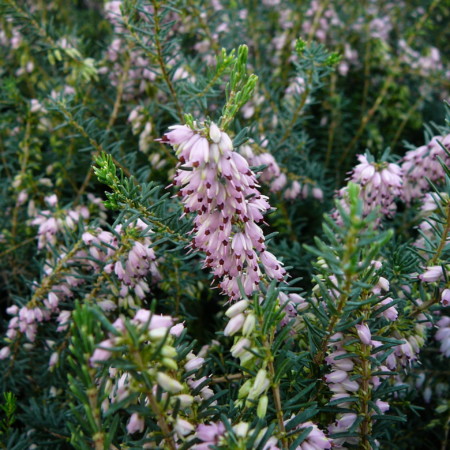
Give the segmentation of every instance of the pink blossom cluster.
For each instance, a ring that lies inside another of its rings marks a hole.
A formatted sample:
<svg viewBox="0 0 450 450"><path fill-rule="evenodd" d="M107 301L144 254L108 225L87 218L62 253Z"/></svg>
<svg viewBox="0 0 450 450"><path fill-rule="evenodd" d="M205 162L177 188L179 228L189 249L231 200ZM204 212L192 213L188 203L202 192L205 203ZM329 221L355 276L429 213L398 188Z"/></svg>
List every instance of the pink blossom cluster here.
<svg viewBox="0 0 450 450"><path fill-rule="evenodd" d="M219 282L223 293L234 299L240 298L238 278L240 278L246 294L251 295L263 277L259 264L263 267L267 277L282 281L286 272L274 255L266 250L263 231L258 224L263 221L263 215L270 207L266 197L260 194L255 175L250 169L247 160L234 150L230 137L213 123L209 126L203 125L191 127L184 125L171 126L171 131L165 134L164 140L173 146L180 161L173 184L182 188L179 193L185 206L185 213L195 212L192 249L202 249L206 254L205 267L210 267L215 277L223 280Z"/></svg>
<svg viewBox="0 0 450 450"><path fill-rule="evenodd" d="M388 217L392 216L396 210L395 201L401 197L402 187L402 172L399 166L393 163L381 163L369 162L365 155L358 155L359 164L354 168L350 178L354 182L360 184L361 188L361 194L364 204L364 215L368 214L378 206L382 214Z"/></svg>
<svg viewBox="0 0 450 450"><path fill-rule="evenodd" d="M296 198L307 198L311 195L318 200L323 200L323 191L313 181L305 178L303 185L297 180L292 181L291 185L287 187L288 183L288 179L285 173L281 169L272 154L266 151L255 152L250 145L246 144L240 147L239 151L246 159L251 166L267 166L260 174L259 181L269 185L272 192L281 192L284 188L283 196L287 199L292 200Z"/></svg>
<svg viewBox="0 0 450 450"><path fill-rule="evenodd" d="M152 68L152 64L147 58L144 52L138 48L134 48L130 51L126 41L120 35L124 30L122 24L122 14L120 10L121 1L115 0L105 3L105 12L106 16L113 26L116 36L108 47L106 54L106 60L112 65L112 69L106 66L106 65L100 69L100 73L107 73L113 86L117 86L122 75L123 67L122 59L124 54L129 50L130 66L127 75L123 95L125 99L130 100L145 91L149 83L155 81L157 75Z"/></svg>
<svg viewBox="0 0 450 450"><path fill-rule="evenodd" d="M117 86L123 74L124 63L123 59L127 53L126 57L130 58L130 67L126 75L123 96L124 100L132 100L137 98L142 94L147 91L149 86L157 79L160 74L160 70L141 48L129 44L123 37L124 30L123 21L123 17L120 9L121 1L116 0L105 3L105 12L106 18L110 21L113 26L115 35L106 52L104 65L98 72L108 74L113 86ZM172 81L187 79L191 81L195 81L195 77L187 71L185 67L179 65L172 75ZM178 15L172 10L164 18L165 21L175 21L179 19ZM170 65L174 65L179 59L177 52L171 52L175 56L166 62ZM153 14L153 5L140 5L148 13ZM139 18L144 21L148 21L148 19L142 11ZM170 33L174 34L179 25L173 25ZM152 45L150 40L145 44Z"/></svg>
<svg viewBox="0 0 450 450"><path fill-rule="evenodd" d="M131 321L132 324L147 331L151 337L161 340L168 333L172 335L179 336L185 327L181 324L175 324L174 319L170 316L152 314L149 310L143 309L139 309L136 313ZM127 332L125 324L122 318L118 318L112 325L117 331L118 335L109 332L109 338L99 343L90 359L90 364L93 366L100 362L108 360L111 356L113 352L113 348L119 345L123 340L122 335Z"/></svg>
<svg viewBox="0 0 450 450"><path fill-rule="evenodd" d="M19 27L11 26L10 29L4 28L0 25L0 46L7 49L16 50L22 45L23 41L23 36L21 32ZM6 24L12 23L12 18L6 19Z"/></svg>
<svg viewBox="0 0 450 450"><path fill-rule="evenodd" d="M13 316L8 325L8 329L6 333L6 337L11 340L15 339L19 332L25 334L27 338L30 342L34 342L36 337L38 324L50 318L50 312L36 306L24 306L20 308L16 305L13 305L5 310L8 314Z"/></svg>
<svg viewBox="0 0 450 450"><path fill-rule="evenodd" d="M432 46L427 49L427 54L424 55L410 47L404 39L399 39L398 44L401 53L400 57L402 62L408 65L411 69L416 70L422 75L426 77L440 71L445 71L440 52L437 48Z"/></svg>
<svg viewBox="0 0 450 450"><path fill-rule="evenodd" d="M321 16L317 27L315 30L314 37L321 42L325 42L329 36L330 28L343 26L343 24L333 5L329 5ZM318 10L322 8L322 3L318 0L312 0L307 11L305 13L302 29L306 37L312 30L315 16Z"/></svg>
<svg viewBox="0 0 450 450"><path fill-rule="evenodd" d="M397 370L401 368L409 367L413 362L417 360L420 349L424 343L424 325L417 325L413 331L408 337L397 334L392 336L405 342L394 347L394 352L389 355L386 360L386 366L391 370Z"/></svg>
<svg viewBox="0 0 450 450"><path fill-rule="evenodd" d="M201 442L191 447L195 450L206 450L214 446L220 446L220 448L224 448L229 444L227 432L225 426L222 422L214 422L207 424L202 424L198 425L194 436L199 439ZM263 428L259 433L254 443L255 448L257 447L263 450L281 450L277 445L279 440L274 436L272 436L265 442L264 446L260 446L261 442L267 431L267 428ZM255 430L251 430L248 423L244 422L240 422L232 427L233 432L237 439L246 438L255 432Z"/></svg>
<svg viewBox="0 0 450 450"><path fill-rule="evenodd" d="M309 305L306 301L301 295L293 293L287 294L280 292L279 295L279 301L281 306L282 304L285 314L285 315L280 324L282 326L286 325L298 317L298 312L304 311L308 309Z"/></svg>
<svg viewBox="0 0 450 450"><path fill-rule="evenodd" d="M430 191L430 187L427 178L436 183L444 180L445 172L438 159L438 156L448 167L450 164L450 158L445 152L442 146L449 150L450 148L450 134L443 136L434 136L427 145L421 146L413 150L408 151L403 158L401 166L404 177L403 190L402 195L405 202L409 203L414 200L422 198L426 193Z"/></svg>
<svg viewBox="0 0 450 450"><path fill-rule="evenodd" d="M64 212L56 215L54 211L46 210L40 211L31 221L31 225L38 225L38 248L40 249L49 248L56 245L58 240L57 234L61 232L65 229L74 230L80 221L87 221L90 215L89 210L85 205L81 205L72 209L64 210ZM45 198L47 205L53 208L57 206L57 196L54 194Z"/></svg>
<svg viewBox="0 0 450 450"><path fill-rule="evenodd" d="M120 225L115 228L115 233L98 228L85 231L82 236L84 246L65 262L66 268L64 273L44 296L31 301L19 309L15 304L6 311L13 316L9 322L6 336L12 342L20 333L25 335L30 342L34 342L39 323L50 320L52 314L57 314L58 331L65 331L70 321L70 310L60 309L60 304L74 297L74 289L84 283L85 279L79 276L80 272L92 271L98 273L114 274L122 283L118 294L122 300L133 306L134 302L132 292L139 298L144 298L150 289L146 278L151 273L154 281L160 278L150 237L130 238L126 234L131 230L142 232L149 227L139 219L125 230ZM63 210L55 212L45 211L38 213L31 223L38 226L38 248L58 247L61 253L55 261L51 253L44 266L44 276L52 276L55 266L61 260L66 257L67 252L58 234L65 227L73 230L90 217L88 207L81 206L71 210ZM116 302L109 298L109 294L98 293L98 305L105 310L113 310L117 308ZM46 198L46 203L53 207L57 205L57 199L54 195ZM9 356L8 351L4 350L3 356Z"/></svg>

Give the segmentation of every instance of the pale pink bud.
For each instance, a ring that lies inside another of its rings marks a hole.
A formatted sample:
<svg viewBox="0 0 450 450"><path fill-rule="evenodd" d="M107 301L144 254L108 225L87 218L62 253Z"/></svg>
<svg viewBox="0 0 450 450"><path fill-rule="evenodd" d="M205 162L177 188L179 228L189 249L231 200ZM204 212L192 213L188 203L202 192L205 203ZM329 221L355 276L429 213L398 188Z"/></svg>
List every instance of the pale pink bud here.
<svg viewBox="0 0 450 450"><path fill-rule="evenodd" d="M389 291L389 287L390 287L389 281L385 278L384 277L380 277L378 281L378 284L382 290L387 291Z"/></svg>
<svg viewBox="0 0 450 450"><path fill-rule="evenodd" d="M56 194L54 194L49 196L48 196L44 198L44 199L48 206L53 207L55 207L57 204L58 199L57 198Z"/></svg>
<svg viewBox="0 0 450 450"><path fill-rule="evenodd" d="M57 352L53 352L50 358L49 362L49 366L50 368L54 367L57 363L59 359L59 354Z"/></svg>
<svg viewBox="0 0 450 450"><path fill-rule="evenodd" d="M113 342L112 339L108 339L103 341L99 344L99 347L106 347L104 348L96 348L91 358L90 359L90 364L93 365L97 362L108 360L111 355L111 351L107 348L113 346Z"/></svg>
<svg viewBox="0 0 450 450"><path fill-rule="evenodd" d="M396 308L393 306L389 308L388 308L381 313L381 315L387 319L387 320L394 321L396 320L398 316L398 312ZM394 300L393 299L389 297L380 302L380 306L382 305L386 305L392 302Z"/></svg>
<svg viewBox="0 0 450 450"><path fill-rule="evenodd" d="M178 323L170 328L170 334L177 337L180 336L185 327L184 326L182 323Z"/></svg>
<svg viewBox="0 0 450 450"><path fill-rule="evenodd" d="M143 432L145 423L143 418L137 413L133 413L131 416L126 428L129 435L137 432Z"/></svg>
<svg viewBox="0 0 450 450"><path fill-rule="evenodd" d="M322 189L316 187L312 189L312 194L315 199L319 200L323 200L323 193Z"/></svg>
<svg viewBox="0 0 450 450"><path fill-rule="evenodd" d="M194 370L198 370L203 364L205 360L203 359L205 358L197 357L188 361L184 366L185 370L188 372Z"/></svg>
<svg viewBox="0 0 450 450"><path fill-rule="evenodd" d="M245 350L251 346L251 344L250 340L246 338L242 338L230 349L231 353L233 357L238 357L247 351Z"/></svg>
<svg viewBox="0 0 450 450"><path fill-rule="evenodd" d="M0 351L0 360L2 360L6 359L10 356L11 352L10 348L8 347L3 347Z"/></svg>
<svg viewBox="0 0 450 450"><path fill-rule="evenodd" d="M238 332L242 327L245 321L245 315L241 313L234 317L230 319L230 320L224 330L224 335L227 336L231 336Z"/></svg>
<svg viewBox="0 0 450 450"><path fill-rule="evenodd" d="M423 274L419 275L419 278L424 282L433 282L437 281L441 279L443 275L442 267L440 266L429 266Z"/></svg>
<svg viewBox="0 0 450 450"><path fill-rule="evenodd" d="M328 384L329 383L340 383L346 379L348 375L346 371L342 370L336 370L324 376Z"/></svg>
<svg viewBox="0 0 450 450"><path fill-rule="evenodd" d="M357 333L362 343L367 345L371 345L371 334L370 330L366 324L358 324L357 326L356 324Z"/></svg>
<svg viewBox="0 0 450 450"><path fill-rule="evenodd" d="M382 413L384 413L389 410L390 406L388 402L383 401L379 399L377 399L375 403Z"/></svg>
<svg viewBox="0 0 450 450"><path fill-rule="evenodd" d="M7 314L12 315L16 315L18 313L19 309L17 305L12 305L6 309Z"/></svg>

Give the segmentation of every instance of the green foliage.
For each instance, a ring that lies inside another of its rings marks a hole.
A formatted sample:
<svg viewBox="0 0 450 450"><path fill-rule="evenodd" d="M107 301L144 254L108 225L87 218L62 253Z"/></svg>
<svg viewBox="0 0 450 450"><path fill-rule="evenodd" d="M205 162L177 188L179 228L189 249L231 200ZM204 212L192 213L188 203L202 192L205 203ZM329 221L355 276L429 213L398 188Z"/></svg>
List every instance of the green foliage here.
<svg viewBox="0 0 450 450"><path fill-rule="evenodd" d="M171 0L125 0L120 2L0 0L0 209L0 259L3 335L0 365L0 446L10 449L47 448L63 449L190 448L199 443L198 426L222 423L225 431L211 445L219 449L298 448L319 431L348 448L446 448L449 434L448 364L436 336L437 321L448 316L440 298L449 287L450 171L444 160L448 145L436 160L446 176L428 181L433 202L395 200L396 214L386 215L379 209L366 212L365 183L347 183L348 170L355 166L357 153L378 169L400 162L405 152L428 143L434 135L448 136L450 122L442 120L448 88L448 8L439 0L406 2L283 2ZM215 288L219 281L193 244L193 214L183 208L173 182L175 171L194 169L177 160L164 135L177 122L197 130L206 139L213 121L231 136L234 150L249 160L261 191L273 207L261 223L267 249L284 265L289 275L278 283L264 276L253 295L247 296L240 278L241 311ZM335 386L327 379L346 358L351 360L350 390L335 396ZM442 277L429 283L419 279L429 267L442 267ZM355 414L355 421L343 431L334 426L347 414ZM132 266L145 275L127 280L123 273ZM170 316L170 325L152 328L151 321ZM370 345L360 336L366 324L372 334ZM347 185L340 201L333 201L335 190ZM146 323L135 319L143 310L149 313ZM333 351L345 352L329 362ZM107 351L100 362L91 358Z"/></svg>

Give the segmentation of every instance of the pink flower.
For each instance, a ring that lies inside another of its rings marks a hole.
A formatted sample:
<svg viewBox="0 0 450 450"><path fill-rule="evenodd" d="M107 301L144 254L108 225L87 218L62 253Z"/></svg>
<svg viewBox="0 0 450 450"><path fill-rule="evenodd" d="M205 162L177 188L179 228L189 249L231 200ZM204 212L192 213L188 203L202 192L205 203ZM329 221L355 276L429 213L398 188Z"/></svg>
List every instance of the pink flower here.
<svg viewBox="0 0 450 450"><path fill-rule="evenodd" d="M196 358L190 359L184 366L185 370L189 372L190 371L197 370L202 367L203 364L205 360L203 359L205 358L197 357Z"/></svg>
<svg viewBox="0 0 450 450"><path fill-rule="evenodd" d="M384 310L381 314L384 317L388 320L393 321L397 320L398 314L398 312L394 305ZM386 305L387 305L393 301L392 297L388 297L385 299L376 306L380 307Z"/></svg>
<svg viewBox="0 0 450 450"><path fill-rule="evenodd" d="M318 450L327 449L331 448L332 444L332 440L326 437L326 436L313 422L309 421L302 424L297 427L297 429L307 428L312 427L312 429L307 437L297 448L297 450Z"/></svg>
<svg viewBox="0 0 450 450"><path fill-rule="evenodd" d="M90 364L93 365L98 362L108 360L112 353L108 348L109 347L113 347L114 343L112 339L108 339L103 341L99 344L98 348L95 349L93 354L90 359Z"/></svg>
<svg viewBox="0 0 450 450"><path fill-rule="evenodd" d="M7 347L3 347L0 351L0 360L6 359L10 356L11 352L10 348L6 346Z"/></svg>
<svg viewBox="0 0 450 450"><path fill-rule="evenodd" d="M225 431L225 427L221 421L217 423L212 423L208 425L202 424L199 425L196 430L196 437L200 439L201 441L206 442L211 445L215 445L219 443L219 438L224 435Z"/></svg>
<svg viewBox="0 0 450 450"><path fill-rule="evenodd" d="M227 336L231 336L238 332L242 327L245 321L245 315L241 313L236 316L232 317L226 326L224 330L224 335Z"/></svg>
<svg viewBox="0 0 450 450"><path fill-rule="evenodd" d="M365 324L359 324L354 327L356 327L358 336L363 344L370 345L371 345L371 333L369 327Z"/></svg>
<svg viewBox="0 0 450 450"><path fill-rule="evenodd" d="M335 370L325 376L327 383L340 383L346 379L347 379L348 375L346 371L342 370Z"/></svg>
<svg viewBox="0 0 450 450"><path fill-rule="evenodd" d="M131 416L129 421L126 427L127 429L128 434L133 434L137 432L142 432L144 429L145 422L143 418L137 413L133 413Z"/></svg>
<svg viewBox="0 0 450 450"><path fill-rule="evenodd" d="M420 279L424 282L434 282L439 280L443 278L443 273L442 266L429 266L423 274L419 275L419 279Z"/></svg>
<svg viewBox="0 0 450 450"><path fill-rule="evenodd" d="M396 209L395 201L400 197L403 187L403 173L401 167L395 164L383 162L381 163L369 162L368 158L364 155L358 155L359 163L354 169L350 177L351 181L355 182L361 186L360 197L362 198L364 207L364 215L368 215L372 211L379 207L381 213L385 216L390 217L395 213ZM343 188L338 193L338 197L344 209L348 209L347 188ZM340 224L340 217L338 211L334 211L333 216Z"/></svg>

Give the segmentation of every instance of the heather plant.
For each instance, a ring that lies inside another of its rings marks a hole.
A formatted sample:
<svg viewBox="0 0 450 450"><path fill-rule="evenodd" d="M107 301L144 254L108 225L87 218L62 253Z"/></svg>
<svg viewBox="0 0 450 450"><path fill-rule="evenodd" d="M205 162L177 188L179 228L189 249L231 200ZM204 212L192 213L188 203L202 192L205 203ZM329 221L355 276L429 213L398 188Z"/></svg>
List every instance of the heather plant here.
<svg viewBox="0 0 450 450"><path fill-rule="evenodd" d="M448 362L450 355L450 261L450 146L448 2L444 0L337 2L309 0L297 2L271 0L238 2L189 0L37 1L0 0L0 118L2 327L0 351L0 446L9 449L48 448L104 449L135 448L188 449L319 449L448 448L450 417Z"/></svg>

